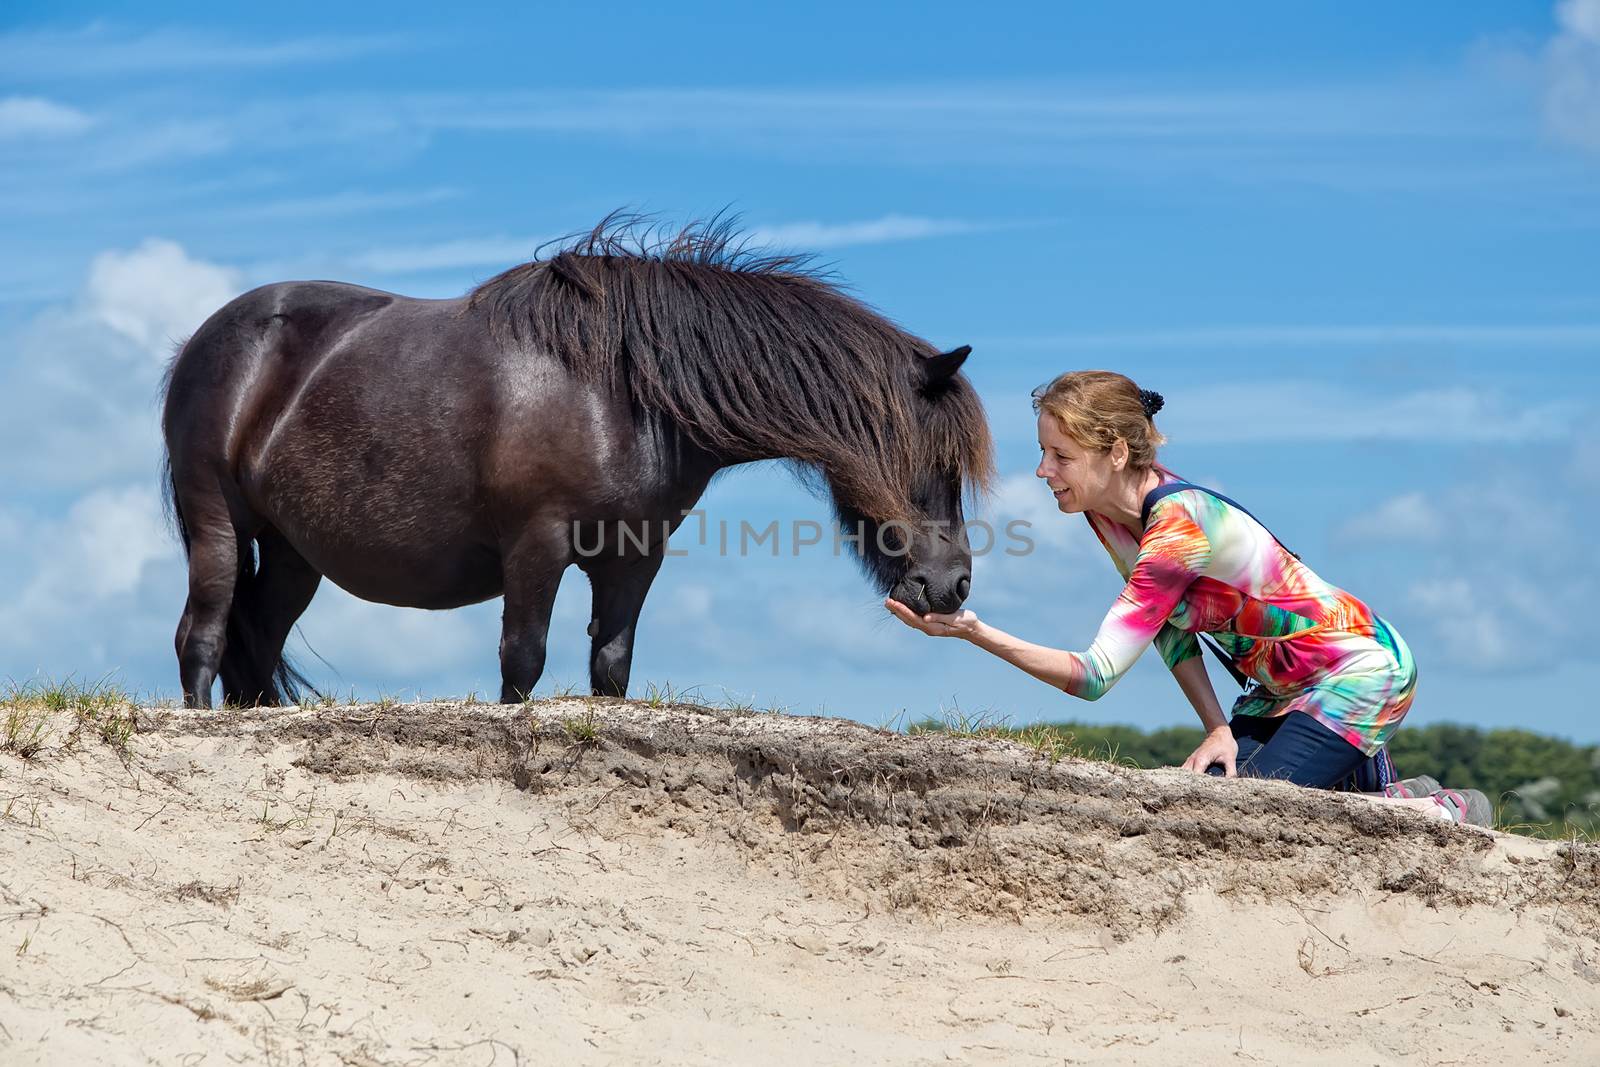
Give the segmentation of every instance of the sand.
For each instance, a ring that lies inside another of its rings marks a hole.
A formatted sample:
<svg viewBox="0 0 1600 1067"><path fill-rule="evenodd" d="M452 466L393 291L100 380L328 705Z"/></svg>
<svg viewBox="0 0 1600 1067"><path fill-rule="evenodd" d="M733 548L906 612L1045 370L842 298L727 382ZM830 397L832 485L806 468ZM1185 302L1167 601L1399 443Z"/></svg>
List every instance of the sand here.
<svg viewBox="0 0 1600 1067"><path fill-rule="evenodd" d="M29 759L0 754L0 1064L225 1064L466 1065L648 1063L1575 1063L1600 1063L1600 851L1436 824L1411 813L1272 783L1226 782L1049 757L1005 741L892 734L841 721L565 698L521 706L429 704L199 713L144 708L125 751L57 717L51 741Z"/></svg>

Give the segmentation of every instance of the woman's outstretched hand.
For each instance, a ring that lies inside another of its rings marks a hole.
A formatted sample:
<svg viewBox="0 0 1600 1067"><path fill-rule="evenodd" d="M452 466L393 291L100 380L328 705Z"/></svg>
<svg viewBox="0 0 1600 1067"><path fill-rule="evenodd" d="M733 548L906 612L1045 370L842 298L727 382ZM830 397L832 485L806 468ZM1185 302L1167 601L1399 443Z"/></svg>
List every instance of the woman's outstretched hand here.
<svg viewBox="0 0 1600 1067"><path fill-rule="evenodd" d="M969 638L975 634L980 621L971 610L962 609L954 613L932 613L919 615L900 602L887 598L884 605L892 614L906 624L931 636Z"/></svg>
<svg viewBox="0 0 1600 1067"><path fill-rule="evenodd" d="M1226 777L1237 777L1236 763L1238 750L1238 744L1229 727L1221 726L1209 732L1200 745L1182 765L1183 769L1203 774L1213 765L1219 763L1223 765Z"/></svg>

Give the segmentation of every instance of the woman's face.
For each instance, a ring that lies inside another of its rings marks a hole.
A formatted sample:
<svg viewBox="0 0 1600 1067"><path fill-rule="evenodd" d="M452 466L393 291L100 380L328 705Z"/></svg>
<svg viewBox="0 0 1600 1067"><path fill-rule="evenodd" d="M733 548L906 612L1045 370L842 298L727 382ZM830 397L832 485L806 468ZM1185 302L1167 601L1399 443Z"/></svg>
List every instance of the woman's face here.
<svg viewBox="0 0 1600 1067"><path fill-rule="evenodd" d="M1063 513L1073 514L1095 509L1105 495L1113 474L1113 461L1109 451L1086 449L1062 431L1058 420L1047 412L1040 412L1037 423L1041 457L1035 476L1046 481Z"/></svg>

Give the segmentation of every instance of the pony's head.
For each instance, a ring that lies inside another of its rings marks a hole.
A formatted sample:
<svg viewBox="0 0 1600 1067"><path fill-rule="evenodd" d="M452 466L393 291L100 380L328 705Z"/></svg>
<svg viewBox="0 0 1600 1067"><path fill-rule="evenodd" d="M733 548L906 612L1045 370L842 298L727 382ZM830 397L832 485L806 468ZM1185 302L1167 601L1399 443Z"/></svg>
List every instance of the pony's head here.
<svg viewBox="0 0 1600 1067"><path fill-rule="evenodd" d="M830 480L836 514L848 543L855 547L862 565L881 592L919 613L956 611L965 601L971 586L971 548L965 530L964 499L985 489L992 475L991 447L983 412L969 383L956 373L971 350L966 345L948 352L918 356L906 380L912 419L896 428L903 440L896 442L910 465L901 491L888 484L877 485L874 492L863 494L845 479Z"/></svg>

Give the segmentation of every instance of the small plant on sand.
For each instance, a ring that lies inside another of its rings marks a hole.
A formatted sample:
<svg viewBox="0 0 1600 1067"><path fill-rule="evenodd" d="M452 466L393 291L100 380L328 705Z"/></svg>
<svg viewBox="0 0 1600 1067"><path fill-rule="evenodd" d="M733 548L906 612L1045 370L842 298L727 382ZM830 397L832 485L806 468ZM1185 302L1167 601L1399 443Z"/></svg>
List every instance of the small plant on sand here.
<svg viewBox="0 0 1600 1067"><path fill-rule="evenodd" d="M1047 725L1037 724L1021 729L1015 733L1014 739L1020 743L1026 745L1053 764L1064 758L1071 757L1082 758L1074 743L1073 737Z"/></svg>
<svg viewBox="0 0 1600 1067"><path fill-rule="evenodd" d="M647 683L642 703L653 709L658 709L673 705L686 704L693 704L701 699L699 686L682 689L676 688L669 683L655 684L657 683Z"/></svg>
<svg viewBox="0 0 1600 1067"><path fill-rule="evenodd" d="M46 708L7 703L0 740L0 751L9 752L27 760L38 754L48 741L52 732L50 712Z"/></svg>
<svg viewBox="0 0 1600 1067"><path fill-rule="evenodd" d="M951 736L996 739L1009 738L1014 732L1008 727L1009 717L998 713L992 709L985 709L973 712L966 711L957 704L952 704L949 708L941 707L938 713L911 725L907 730L908 734L940 733Z"/></svg>
<svg viewBox="0 0 1600 1067"><path fill-rule="evenodd" d="M593 709L588 709L582 716L563 718L563 726L568 738L574 745L585 746L598 744L600 737L598 724Z"/></svg>
<svg viewBox="0 0 1600 1067"><path fill-rule="evenodd" d="M107 711L101 714L96 723L96 730L100 739L113 749L119 756L126 758L131 740L136 728L136 717L132 708Z"/></svg>
<svg viewBox="0 0 1600 1067"><path fill-rule="evenodd" d="M281 818L275 817L272 801L263 801L263 806L261 814L256 821L266 832L281 832L294 825L295 820L291 806L291 818Z"/></svg>
<svg viewBox="0 0 1600 1067"><path fill-rule="evenodd" d="M737 714L752 714L757 710L754 701L737 696L730 690L723 688L721 700L716 703L719 708Z"/></svg>
<svg viewBox="0 0 1600 1067"><path fill-rule="evenodd" d="M29 798L27 808L27 820L21 818L18 811L18 803L25 798L18 796L13 796L7 802L4 809L0 814L0 819L19 823L33 829L42 828L42 821L39 815L40 801L36 798Z"/></svg>
<svg viewBox="0 0 1600 1067"><path fill-rule="evenodd" d="M1052 724L1035 724L1019 728L1010 726L1007 717L989 709L969 713L955 705L905 727L903 731L909 735L932 734L1012 741L1026 746L1053 764L1065 758L1120 762L1115 746L1109 744L1103 754L1084 749L1072 733ZM882 727L900 733L907 712L903 708Z"/></svg>

